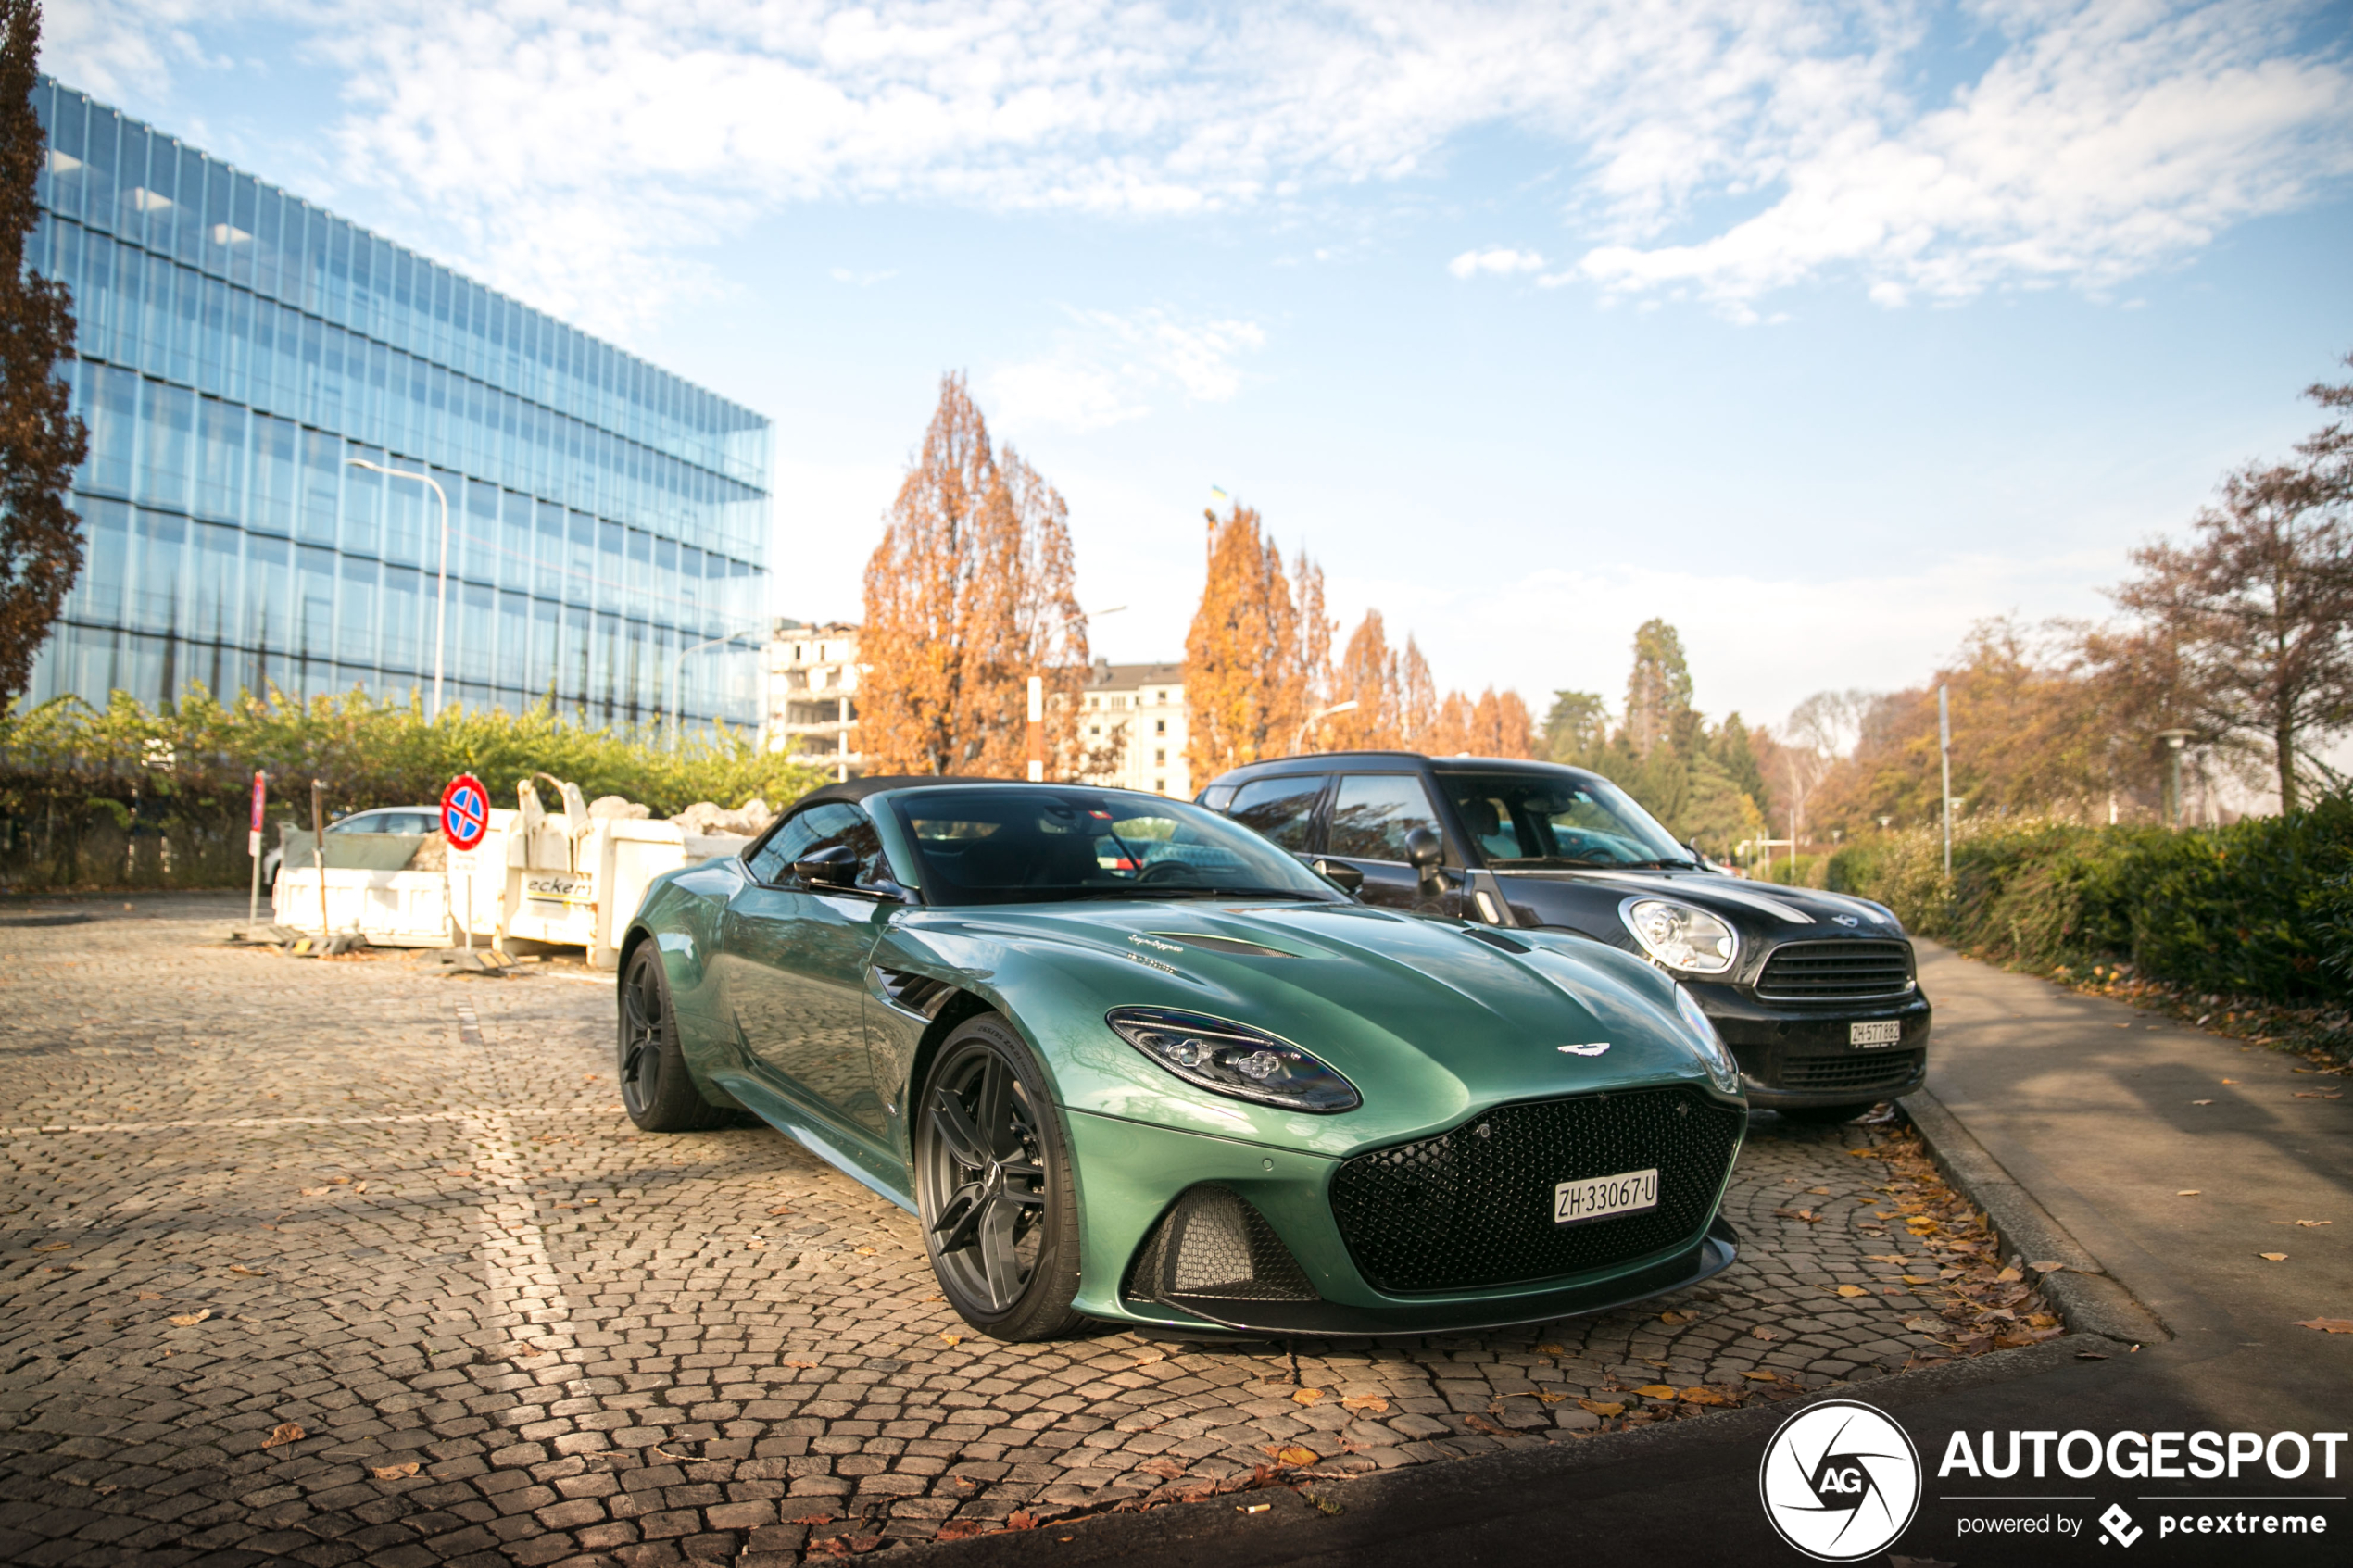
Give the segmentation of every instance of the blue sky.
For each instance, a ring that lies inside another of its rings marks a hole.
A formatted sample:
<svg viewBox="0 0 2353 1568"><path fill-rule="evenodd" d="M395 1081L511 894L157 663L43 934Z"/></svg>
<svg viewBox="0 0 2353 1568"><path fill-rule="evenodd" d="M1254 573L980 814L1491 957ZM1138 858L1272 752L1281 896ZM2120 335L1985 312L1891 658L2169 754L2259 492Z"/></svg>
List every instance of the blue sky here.
<svg viewBox="0 0 2353 1568"><path fill-rule="evenodd" d="M1083 603L1130 608L1094 625L1095 649L1118 660L1177 658L1201 581L1202 507L1220 484L1324 563L1345 623L1372 605L1420 640L1442 685L1622 691L1631 629L1656 614L1682 629L1704 708L1776 721L1813 690L1913 684L1982 615L2096 615L2135 542L2185 525L2227 467L2285 448L2317 421L2296 393L2353 348L2353 9L2342 4L1626 0L1541 6L1357 4L1218 7L1087 0L732 4L720 0L490 0L467 6L269 0L51 0L47 65L59 78L758 408L775 420L775 612L854 619L862 567L947 369L967 370L990 419L1070 500Z"/></svg>

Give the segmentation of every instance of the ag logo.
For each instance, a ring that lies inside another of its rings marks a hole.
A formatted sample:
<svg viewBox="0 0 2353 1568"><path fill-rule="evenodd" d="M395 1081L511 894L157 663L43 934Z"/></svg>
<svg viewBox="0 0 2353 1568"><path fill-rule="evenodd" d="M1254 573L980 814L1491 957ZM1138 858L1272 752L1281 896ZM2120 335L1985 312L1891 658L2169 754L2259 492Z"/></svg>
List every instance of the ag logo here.
<svg viewBox="0 0 2353 1568"><path fill-rule="evenodd" d="M1851 1562L1881 1554L1909 1527L1919 1501L1921 1472L1918 1455L1906 1433L1882 1411L1856 1400L1831 1400L1814 1405L1785 1421L1768 1445L1759 1474L1760 1496L1768 1519L1784 1541L1817 1561Z"/></svg>

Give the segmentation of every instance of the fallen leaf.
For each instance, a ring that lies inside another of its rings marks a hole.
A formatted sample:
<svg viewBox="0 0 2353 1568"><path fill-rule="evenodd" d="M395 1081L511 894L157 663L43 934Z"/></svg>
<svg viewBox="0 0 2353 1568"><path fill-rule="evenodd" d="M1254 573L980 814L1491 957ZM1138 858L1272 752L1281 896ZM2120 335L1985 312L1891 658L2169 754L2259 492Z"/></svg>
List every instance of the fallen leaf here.
<svg viewBox="0 0 2353 1568"><path fill-rule="evenodd" d="M1389 1402L1384 1397L1368 1395L1344 1397L1340 1402L1343 1410L1368 1411L1375 1413L1385 1413L1389 1408Z"/></svg>
<svg viewBox="0 0 2353 1568"><path fill-rule="evenodd" d="M1692 1320L1690 1314L1676 1311L1669 1310L1661 1312L1659 1321L1671 1325L1683 1323Z"/></svg>
<svg viewBox="0 0 2353 1568"><path fill-rule="evenodd" d="M304 1429L296 1424L287 1423L277 1425L260 1446L265 1449L298 1441L306 1436Z"/></svg>
<svg viewBox="0 0 2353 1568"><path fill-rule="evenodd" d="M371 1474L376 1478L382 1480L402 1479L416 1474L421 1467L418 1462L411 1461L371 1468Z"/></svg>
<svg viewBox="0 0 2353 1568"><path fill-rule="evenodd" d="M956 1335L943 1333L939 1336L944 1343L952 1348L962 1343L963 1336Z"/></svg>
<svg viewBox="0 0 2353 1568"><path fill-rule="evenodd" d="M781 1364L789 1367L805 1370L814 1369L820 1364L812 1361L798 1360L784 1360Z"/></svg>
<svg viewBox="0 0 2353 1568"><path fill-rule="evenodd" d="M1867 1289L1850 1284L1839 1286L1836 1289L1836 1294L1843 1298L1852 1298L1865 1296L1869 1293Z"/></svg>
<svg viewBox="0 0 2353 1568"><path fill-rule="evenodd" d="M1718 1391L1704 1386L1695 1386L1682 1390L1680 1397L1684 1402L1704 1405L1721 1405L1727 1402L1725 1396Z"/></svg>
<svg viewBox="0 0 2353 1568"><path fill-rule="evenodd" d="M1826 1196L1831 1195L1831 1188L1818 1186L1806 1189L1810 1195Z"/></svg>
<svg viewBox="0 0 2353 1568"><path fill-rule="evenodd" d="M1465 1424L1475 1431L1492 1436L1510 1436L1508 1430L1480 1416L1473 1414L1464 1416Z"/></svg>
<svg viewBox="0 0 2353 1568"><path fill-rule="evenodd" d="M787 1206L778 1206L767 1210L768 1214L772 1216L783 1216L792 1214L792 1210Z"/></svg>
<svg viewBox="0 0 2353 1568"><path fill-rule="evenodd" d="M2066 1265L2062 1262L2055 1261L2039 1261L2029 1262L2028 1267L2038 1273L2045 1274L2064 1269Z"/></svg>
<svg viewBox="0 0 2353 1568"><path fill-rule="evenodd" d="M1187 1467L1182 1461L1162 1455L1143 1461L1136 1467L1140 1472L1157 1475L1164 1479L1175 1479L1186 1474Z"/></svg>
<svg viewBox="0 0 2353 1568"><path fill-rule="evenodd" d="M1753 1328L1750 1332L1753 1336L1762 1340L1771 1340L1781 1336L1770 1327L1759 1325Z"/></svg>
<svg viewBox="0 0 2353 1568"><path fill-rule="evenodd" d="M855 1255L861 1257L869 1257L876 1255L877 1249L870 1247L862 1247L855 1249Z"/></svg>
<svg viewBox="0 0 2353 1568"><path fill-rule="evenodd" d="M135 1299L139 1301L156 1300L161 1298L160 1293L142 1291L136 1294Z"/></svg>
<svg viewBox="0 0 2353 1568"><path fill-rule="evenodd" d="M2302 1228L2313 1228L2332 1224L2334 1221L2322 1220L2298 1220L2294 1222L2296 1226Z"/></svg>
<svg viewBox="0 0 2353 1568"><path fill-rule="evenodd" d="M352 1179L346 1175L338 1175L328 1178L330 1185L349 1185Z"/></svg>
<svg viewBox="0 0 2353 1568"><path fill-rule="evenodd" d="M253 1277L267 1277L265 1271L251 1268L242 1265L230 1265L227 1272L242 1275Z"/></svg>
<svg viewBox="0 0 2353 1568"><path fill-rule="evenodd" d="M2179 1189L2174 1196L2202 1196L2202 1189Z"/></svg>
<svg viewBox="0 0 2353 1568"><path fill-rule="evenodd" d="M192 1313L173 1316L169 1321L176 1326L192 1327L210 1318L213 1314L209 1309L203 1309Z"/></svg>
<svg viewBox="0 0 2353 1568"><path fill-rule="evenodd" d="M35 1246L32 1250L38 1252L53 1252L71 1249L72 1244L65 1242L55 1242Z"/></svg>
<svg viewBox="0 0 2353 1568"><path fill-rule="evenodd" d="M1775 1373L1766 1370L1744 1371L1741 1375L1746 1379L1764 1382L1774 1382L1780 1380Z"/></svg>
<svg viewBox="0 0 2353 1568"><path fill-rule="evenodd" d="M2287 1261L2288 1254L2278 1252L2262 1252L2256 1255L2264 1260L2273 1261Z"/></svg>
<svg viewBox="0 0 2353 1568"><path fill-rule="evenodd" d="M2220 1083L2225 1085L2236 1085L2239 1081L2224 1078L2220 1080Z"/></svg>
<svg viewBox="0 0 2353 1568"><path fill-rule="evenodd" d="M1677 1390L1672 1386L1661 1384L1655 1384L1639 1387L1635 1392L1647 1399L1671 1399L1677 1397Z"/></svg>
<svg viewBox="0 0 2353 1568"><path fill-rule="evenodd" d="M2045 1328L2057 1325L2059 1321L2057 1317L2046 1313L2032 1313L2025 1320L2032 1327Z"/></svg>
<svg viewBox="0 0 2353 1568"><path fill-rule="evenodd" d="M2195 1106L2210 1106L2216 1102L2212 1099L2207 1098L2205 1099L2197 1099L2188 1102Z"/></svg>
<svg viewBox="0 0 2353 1568"><path fill-rule="evenodd" d="M765 1249L768 1244L763 1238L753 1238L745 1244L747 1249L756 1250L761 1249Z"/></svg>
<svg viewBox="0 0 2353 1568"><path fill-rule="evenodd" d="M2329 1334L2353 1334L2353 1318L2318 1318L2296 1322L2292 1326L2300 1326Z"/></svg>
<svg viewBox="0 0 2353 1568"><path fill-rule="evenodd" d="M2108 1359L2106 1353L2087 1349L2076 1351L2076 1359L2088 1361Z"/></svg>
<svg viewBox="0 0 2353 1568"><path fill-rule="evenodd" d="M1577 1401L1587 1411L1600 1417L1616 1417L1624 1413L1625 1408L1623 1402L1608 1402L1597 1401L1588 1399L1580 1399Z"/></svg>
<svg viewBox="0 0 2353 1568"><path fill-rule="evenodd" d="M1909 1331L1931 1336L1937 1336L1949 1331L1949 1325L1944 1320L1924 1314L1919 1314L1903 1320L1903 1327Z"/></svg>
<svg viewBox="0 0 2353 1568"><path fill-rule="evenodd" d="M2343 1098L2340 1092L2308 1091L2296 1091L2293 1098L2320 1098L2325 1100L2335 1100Z"/></svg>
<svg viewBox="0 0 2353 1568"><path fill-rule="evenodd" d="M1566 1394L1539 1390L1532 1395L1546 1405L1563 1402L1569 1397Z"/></svg>
<svg viewBox="0 0 2353 1568"><path fill-rule="evenodd" d="M1558 1357L1567 1353L1565 1348L1559 1344L1539 1344L1535 1348L1535 1353L1550 1357Z"/></svg>
<svg viewBox="0 0 2353 1568"><path fill-rule="evenodd" d="M1909 1286L1924 1286L1937 1283L1936 1277L1906 1273L1900 1276L1903 1283Z"/></svg>
<svg viewBox="0 0 2353 1568"><path fill-rule="evenodd" d="M1997 1283L2016 1283L2021 1281L2023 1276L2021 1271L2015 1267L2005 1267L1995 1277Z"/></svg>
<svg viewBox="0 0 2353 1568"><path fill-rule="evenodd" d="M1034 1512L1027 1510L1020 1510L1009 1516L1006 1521L1006 1528L1013 1530L1028 1530L1038 1528L1038 1522Z"/></svg>
<svg viewBox="0 0 2353 1568"><path fill-rule="evenodd" d="M1846 1150L1846 1154L1852 1157L1870 1157L1875 1155L1879 1152L1876 1148L1858 1148Z"/></svg>
<svg viewBox="0 0 2353 1568"><path fill-rule="evenodd" d="M1313 1406L1324 1397L1322 1389L1311 1387L1302 1387L1294 1390L1290 1397L1292 1401L1306 1406Z"/></svg>

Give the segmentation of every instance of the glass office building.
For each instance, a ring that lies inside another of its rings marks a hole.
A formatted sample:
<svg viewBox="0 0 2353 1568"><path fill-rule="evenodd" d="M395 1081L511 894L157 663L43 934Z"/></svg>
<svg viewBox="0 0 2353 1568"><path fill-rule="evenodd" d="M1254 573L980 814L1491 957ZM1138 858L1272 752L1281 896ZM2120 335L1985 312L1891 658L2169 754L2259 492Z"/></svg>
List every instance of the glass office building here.
<svg viewBox="0 0 2353 1568"><path fill-rule="evenodd" d="M204 155L69 88L44 80L37 99L50 143L32 268L72 287L80 358L67 369L91 445L71 503L84 521L86 565L35 671L32 701L70 693L99 705L117 688L152 704L198 683L222 696L273 686L296 697L362 688L397 699L432 690L441 513L429 487L352 466L354 458L437 479L450 508L444 701L519 710L546 697L595 721L664 721L674 694L689 723L756 724L766 597L768 420Z"/></svg>

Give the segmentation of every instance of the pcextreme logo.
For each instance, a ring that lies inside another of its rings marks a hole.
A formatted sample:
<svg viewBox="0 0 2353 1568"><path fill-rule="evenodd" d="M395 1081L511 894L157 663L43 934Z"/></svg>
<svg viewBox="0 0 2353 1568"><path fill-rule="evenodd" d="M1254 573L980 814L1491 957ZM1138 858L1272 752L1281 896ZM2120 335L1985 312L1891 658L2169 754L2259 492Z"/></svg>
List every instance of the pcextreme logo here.
<svg viewBox="0 0 2353 1568"><path fill-rule="evenodd" d="M1819 1562L1853 1562L1879 1554L1904 1534L1916 1514L1921 1495L1922 1466L1907 1433L1882 1411L1856 1400L1831 1400L1810 1406L1782 1424L1767 1446L1759 1474L1760 1497L1768 1520L1788 1545Z"/></svg>

